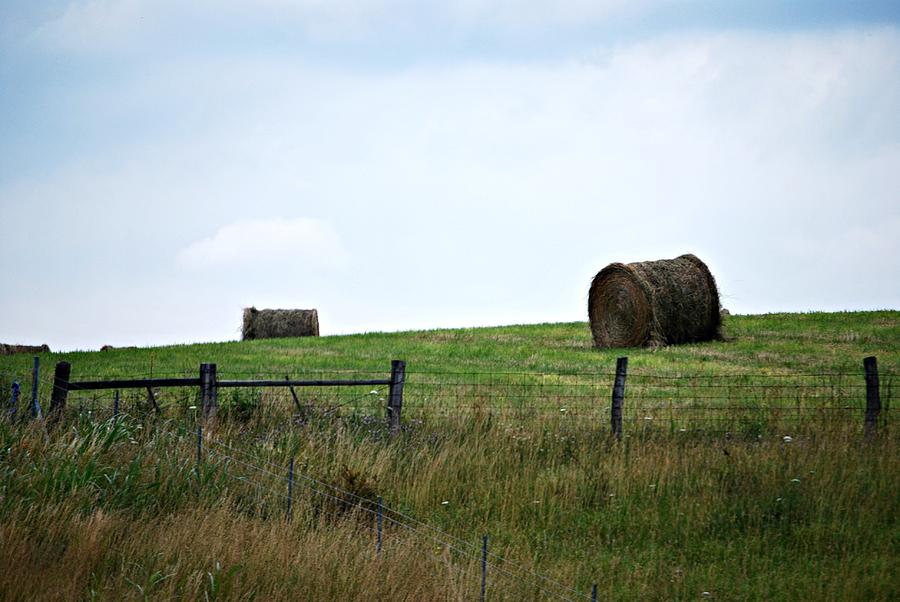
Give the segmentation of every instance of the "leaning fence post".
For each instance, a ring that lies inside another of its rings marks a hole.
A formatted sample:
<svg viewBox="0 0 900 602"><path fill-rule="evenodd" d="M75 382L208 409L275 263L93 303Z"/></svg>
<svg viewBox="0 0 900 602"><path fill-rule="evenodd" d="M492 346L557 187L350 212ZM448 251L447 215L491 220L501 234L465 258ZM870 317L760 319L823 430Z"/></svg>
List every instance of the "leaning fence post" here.
<svg viewBox="0 0 900 602"><path fill-rule="evenodd" d="M293 399L293 401L297 410L298 414L303 414L303 409L301 406L300 401L297 395L293 386L288 386ZM289 375L285 375L285 381L290 381Z"/></svg>
<svg viewBox="0 0 900 602"><path fill-rule="evenodd" d="M11 406L9 410L10 420L14 421L16 418L19 395L20 395L20 384L15 380L12 384L11 399Z"/></svg>
<svg viewBox="0 0 900 602"><path fill-rule="evenodd" d="M39 402L38 394L40 363L40 359L38 356L34 356L32 379L32 395L31 412L32 418L40 419L43 416Z"/></svg>
<svg viewBox="0 0 900 602"><path fill-rule="evenodd" d="M391 365L391 373L389 385L389 391L387 411L391 434L396 436L400 431L400 425L405 377L405 361L401 360L392 360Z"/></svg>
<svg viewBox="0 0 900 602"><path fill-rule="evenodd" d="M484 602L486 598L487 560L488 556L488 536L484 534L482 545L482 574L480 598L481 602Z"/></svg>
<svg viewBox="0 0 900 602"><path fill-rule="evenodd" d="M200 365L200 382L201 404L204 417L215 417L217 409L216 365L216 364L205 363Z"/></svg>
<svg viewBox="0 0 900 602"><path fill-rule="evenodd" d="M48 416L53 421L59 420L65 409L67 399L71 367L70 362L60 361L55 365L54 380L54 385L51 394L51 398Z"/></svg>
<svg viewBox="0 0 900 602"><path fill-rule="evenodd" d="M865 418L864 435L866 439L870 439L877 433L877 423L881 410L881 404L879 390L879 380L877 364L877 358L873 356L864 358L864 363L866 386L866 411Z"/></svg>
<svg viewBox="0 0 900 602"><path fill-rule="evenodd" d="M611 424L612 432L617 439L621 439L622 431L622 411L624 398L628 359L627 357L622 357L617 359L614 385L612 394L611 417Z"/></svg>

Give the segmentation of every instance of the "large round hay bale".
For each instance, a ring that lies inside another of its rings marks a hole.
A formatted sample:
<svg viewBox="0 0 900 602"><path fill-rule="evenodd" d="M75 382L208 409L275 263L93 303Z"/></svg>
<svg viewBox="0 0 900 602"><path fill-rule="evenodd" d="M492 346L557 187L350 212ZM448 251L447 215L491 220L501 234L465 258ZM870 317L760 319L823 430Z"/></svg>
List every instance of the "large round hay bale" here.
<svg viewBox="0 0 900 602"><path fill-rule="evenodd" d="M720 302L716 283L707 266L695 255L687 254L674 259L623 264L615 263L608 265L595 276L590 287L588 312L595 347L630 347L663 345L712 340L720 337Z"/></svg>
<svg viewBox="0 0 900 602"><path fill-rule="evenodd" d="M242 336L243 340L290 337L319 336L319 323L316 309L268 309L258 310L254 307L244 308L243 317Z"/></svg>

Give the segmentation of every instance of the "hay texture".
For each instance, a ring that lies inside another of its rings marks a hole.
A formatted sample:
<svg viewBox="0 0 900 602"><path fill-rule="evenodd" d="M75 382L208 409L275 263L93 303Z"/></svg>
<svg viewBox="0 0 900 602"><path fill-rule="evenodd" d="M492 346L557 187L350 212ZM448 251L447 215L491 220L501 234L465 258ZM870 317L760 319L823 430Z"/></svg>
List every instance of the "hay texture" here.
<svg viewBox="0 0 900 602"><path fill-rule="evenodd" d="M695 255L687 254L673 259L625 264L615 263L608 265L595 276L590 287L588 312L595 348L654 346L720 339L720 302L716 283L707 266Z"/></svg>
<svg viewBox="0 0 900 602"><path fill-rule="evenodd" d="M319 323L316 309L303 310L275 309L268 309L258 310L254 307L244 308L243 317L242 336L243 340L290 337L319 336Z"/></svg>
<svg viewBox="0 0 900 602"><path fill-rule="evenodd" d="M45 344L39 346L8 344L4 344L0 343L0 356L10 355L22 353L27 353L31 354L38 353L46 353L50 352L49 346Z"/></svg>

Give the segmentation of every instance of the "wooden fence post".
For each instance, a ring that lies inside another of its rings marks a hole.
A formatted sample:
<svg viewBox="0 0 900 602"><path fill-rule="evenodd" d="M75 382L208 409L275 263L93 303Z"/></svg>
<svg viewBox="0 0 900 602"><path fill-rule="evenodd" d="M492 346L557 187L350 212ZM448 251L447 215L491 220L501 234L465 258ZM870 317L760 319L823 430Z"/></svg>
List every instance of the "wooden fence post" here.
<svg viewBox="0 0 900 602"><path fill-rule="evenodd" d="M70 362L60 361L55 365L54 382L54 386L51 394L51 398L48 416L52 421L56 421L60 419L65 409L67 398L71 369Z"/></svg>
<svg viewBox="0 0 900 602"><path fill-rule="evenodd" d="M616 439L621 439L622 431L622 413L625 389L625 383L627 372L628 357L621 357L617 359L614 385L612 394L611 417L611 424L612 432Z"/></svg>
<svg viewBox="0 0 900 602"><path fill-rule="evenodd" d="M877 423L881 410L881 404L879 390L879 381L877 363L877 358L873 356L864 358L864 363L866 386L866 409L864 429L864 435L866 439L871 439L877 433Z"/></svg>
<svg viewBox="0 0 900 602"><path fill-rule="evenodd" d="M401 360L392 360L387 411L391 434L396 435L400 432L404 382L405 382L405 361Z"/></svg>
<svg viewBox="0 0 900 602"><path fill-rule="evenodd" d="M204 418L214 418L217 411L217 407L216 364L205 363L200 365L200 382L201 404Z"/></svg>

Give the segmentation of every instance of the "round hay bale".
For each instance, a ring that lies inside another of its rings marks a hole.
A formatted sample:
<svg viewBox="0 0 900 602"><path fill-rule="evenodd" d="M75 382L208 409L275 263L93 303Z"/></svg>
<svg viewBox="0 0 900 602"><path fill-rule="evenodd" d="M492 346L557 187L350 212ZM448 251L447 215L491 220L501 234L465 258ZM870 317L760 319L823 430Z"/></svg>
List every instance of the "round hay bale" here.
<svg viewBox="0 0 900 602"><path fill-rule="evenodd" d="M625 264L615 263L608 265L595 276L590 287L588 310L594 345L599 348L653 346L720 339L720 300L715 280L706 265L694 255L686 254L673 259Z"/></svg>
<svg viewBox="0 0 900 602"><path fill-rule="evenodd" d="M319 323L316 309L268 309L258 310L254 307L244 309L243 315L242 336L243 340L290 337L319 336Z"/></svg>

